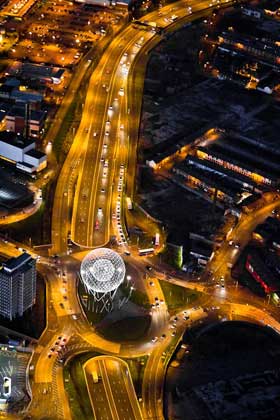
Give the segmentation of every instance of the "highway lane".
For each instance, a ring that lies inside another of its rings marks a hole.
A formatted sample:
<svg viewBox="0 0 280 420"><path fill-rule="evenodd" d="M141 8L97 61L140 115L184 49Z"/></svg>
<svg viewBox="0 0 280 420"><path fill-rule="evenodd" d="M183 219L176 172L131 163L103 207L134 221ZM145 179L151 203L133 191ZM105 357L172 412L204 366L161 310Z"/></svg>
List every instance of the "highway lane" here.
<svg viewBox="0 0 280 420"><path fill-rule="evenodd" d="M142 416L135 393L132 380L129 371L128 365L122 360L114 357L101 356L88 360L83 366L93 411L96 420L120 420L124 419L129 420L141 420Z"/></svg>
<svg viewBox="0 0 280 420"><path fill-rule="evenodd" d="M99 232L95 232L96 216L99 209L95 204L99 182L97 176L101 169L99 164L101 144L104 140L105 116L110 105L108 98L111 94L111 99L116 96L118 89L114 90L116 74L116 64L124 53L128 45L135 35L135 44L141 38L159 37L153 33L146 30L135 29L131 25L115 38L104 54L98 66L98 70L94 72L90 82L81 123L82 127L89 132L96 133L96 145L94 149L91 140L88 144L85 159L79 169L78 185L75 194L71 236L75 242L87 247L96 246L94 239L95 234L98 245L107 243L109 236L110 219L103 218L102 223L103 227ZM71 204L67 198L67 194L63 195L61 184L65 187L69 179L69 169L60 177L55 200L55 209L53 219L53 225L58 224L53 230L53 243L61 237L59 244L64 253L67 247L67 234L69 230L69 224L67 218L71 212ZM149 21L158 21L164 28L175 24L167 21L155 11L144 17ZM179 2L176 11L178 18L184 15L189 15L191 11L187 11L185 2ZM207 1L193 4L193 12L208 5ZM166 6L161 13L169 14L169 20L175 7ZM75 138L73 148L82 144L80 131ZM82 189L90 186L91 190L89 196L85 193L83 197L84 202L80 199L83 194ZM101 93L92 94L95 86L100 89L100 85L105 87ZM75 159L75 155L70 157L64 166L71 167L71 161ZM92 102L100 106L100 111L96 113ZM53 252L59 252L59 248L54 245ZM127 114L123 125L128 121ZM96 127L92 127L91 120ZM59 225L61 233L59 235Z"/></svg>
<svg viewBox="0 0 280 420"><path fill-rule="evenodd" d="M200 307L196 309L188 310L189 320L185 321L183 312L179 313L170 320L169 329L167 326L165 333L165 337L160 337L156 343L153 351L152 351L147 363L144 373L142 388L142 399L143 397L142 412L144 418L159 419L163 419L163 389L165 377L165 370L167 366L167 363L175 350L186 328L199 320L200 320L208 316Z"/></svg>
<svg viewBox="0 0 280 420"><path fill-rule="evenodd" d="M53 242L52 254L66 253L67 247L67 240L68 234L71 230L72 209L74 197L74 187L81 169L84 164L84 156L90 136L89 127L90 116L96 112L91 102L91 95L85 104L83 111L83 116L72 145L64 163L57 182L53 208L52 221L52 244ZM79 77L75 77L73 83L75 83L74 88L71 84L71 92L66 94L71 96L65 105L65 109L69 109L67 107L72 100L73 92L76 92L81 81ZM100 79L105 72L106 62L102 55L103 61L93 73L97 80ZM102 87L97 83L91 80L88 90L91 94ZM60 124L62 123L62 118L56 117L60 119ZM59 124L53 124L57 127Z"/></svg>
<svg viewBox="0 0 280 420"><path fill-rule="evenodd" d="M93 97L96 110L96 116L92 116L94 129L94 133L97 133L96 138L96 148L92 143L88 146L85 164L79 178L76 193L80 198L75 201L74 219L72 224L74 233L73 238L75 242L87 247L98 246L105 244L109 239L108 235L110 223L110 212L106 211L101 207L99 212L96 202L111 202L111 187L114 174L114 158L118 144L118 138L117 134L118 128L117 108L121 108L121 100L120 89L125 87L119 67L119 63L126 52L127 45L123 48L118 48L119 39L115 39L106 52L106 65L111 77L109 81L100 80L100 84L110 87L108 94L104 88L102 93ZM107 177L107 188L104 193L101 193L102 183L101 179ZM104 162L101 163L102 153L103 148L104 160L108 159L108 167L104 169ZM99 228L96 240L94 241L95 226L97 219ZM83 186L89 187L89 194L84 196L82 190ZM113 107L111 118L108 114L109 106ZM130 27L127 31L129 36L131 32L138 32ZM85 219L84 227L81 227L80 220ZM83 199L84 204L81 210L80 203ZM102 216L104 223L97 218ZM104 152L104 144L106 144L106 155ZM96 197L101 194L101 198ZM96 80L95 75L92 78Z"/></svg>
<svg viewBox="0 0 280 420"><path fill-rule="evenodd" d="M90 337L90 341L91 341L94 347L96 347L96 337L90 331L89 333ZM157 410L160 410L160 404L156 403L157 399L157 394L154 400L153 407L151 408L154 412L156 409L157 404L158 406ZM145 344L145 347L143 344L143 349L146 353L151 350L151 346ZM139 350L143 351L139 348L140 347L142 346L139 346L134 349L130 349L131 352L135 351L135 354L141 354ZM101 342L101 348L103 348L106 352L108 344L108 343ZM125 355L125 349L121 347L120 353L121 355ZM63 310L59 318L63 320ZM69 317L68 316L71 325L73 324L73 320ZM160 368L158 368L160 373L158 376L160 378L162 373ZM89 133L93 131L93 127L92 129L90 126ZM69 208L69 204L67 204L65 208ZM81 338L81 342L83 338L84 338L82 333ZM154 391L149 391L150 395ZM156 389L155 385L151 388ZM120 120L120 118L117 123L118 126ZM65 177L65 181L67 181L67 177ZM55 309L59 311L59 307ZM65 235L62 231L62 235L63 233L65 239ZM65 327L63 325L62 331ZM67 201L65 198L62 200ZM93 212L92 208L90 211ZM68 317L66 316L65 320ZM88 135L88 139L90 138ZM67 316L68 312L66 312ZM60 237L60 232L59 235Z"/></svg>

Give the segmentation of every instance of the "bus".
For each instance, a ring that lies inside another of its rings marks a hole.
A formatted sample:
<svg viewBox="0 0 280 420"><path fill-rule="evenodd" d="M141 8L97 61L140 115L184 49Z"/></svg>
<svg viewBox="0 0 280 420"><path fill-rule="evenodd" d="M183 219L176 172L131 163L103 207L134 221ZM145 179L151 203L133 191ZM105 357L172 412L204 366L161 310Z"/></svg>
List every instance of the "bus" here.
<svg viewBox="0 0 280 420"><path fill-rule="evenodd" d="M130 197L126 197L127 208L128 210L132 210L133 208L132 202Z"/></svg>
<svg viewBox="0 0 280 420"><path fill-rule="evenodd" d="M143 256L148 255L154 253L154 248L148 248L146 249L139 249L139 256Z"/></svg>

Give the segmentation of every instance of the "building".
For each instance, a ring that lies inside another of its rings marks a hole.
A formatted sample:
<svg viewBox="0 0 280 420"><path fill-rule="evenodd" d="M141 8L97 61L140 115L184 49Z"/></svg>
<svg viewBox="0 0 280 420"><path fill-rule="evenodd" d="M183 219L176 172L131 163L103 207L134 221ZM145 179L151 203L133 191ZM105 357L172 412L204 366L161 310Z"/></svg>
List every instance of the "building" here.
<svg viewBox="0 0 280 420"><path fill-rule="evenodd" d="M265 144L264 142L249 138L229 131L224 138L216 141L205 146L199 146L196 151L196 156L201 160L206 160L212 162L225 168L249 178L260 186L274 187L279 183L280 177L280 165L279 160L280 154L278 150Z"/></svg>
<svg viewBox="0 0 280 420"><path fill-rule="evenodd" d="M28 173L39 172L47 166L47 156L43 153L39 151L35 150L35 142L32 140L25 139L22 135L18 135L13 132L4 131L0 133L0 158L16 164L16 167L21 170Z"/></svg>
<svg viewBox="0 0 280 420"><path fill-rule="evenodd" d="M107 7L114 6L118 6L128 8L133 1L129 0L76 0L77 3L81 3L90 5L94 6Z"/></svg>
<svg viewBox="0 0 280 420"><path fill-rule="evenodd" d="M28 110L23 106L14 106L6 113L6 128L8 131L12 131L16 133L23 134L27 131L27 136L32 137L39 138L43 132L44 128L46 113L42 111Z"/></svg>
<svg viewBox="0 0 280 420"><path fill-rule="evenodd" d="M20 184L10 180L2 169L0 169L0 209L9 209L7 210L23 208L32 204L34 200L34 193L25 185Z"/></svg>
<svg viewBox="0 0 280 420"><path fill-rule="evenodd" d="M253 18L257 19L261 19L263 15L263 14L262 10L254 8L248 7L242 7L242 9L241 10L243 15Z"/></svg>
<svg viewBox="0 0 280 420"><path fill-rule="evenodd" d="M7 70L6 75L9 76L14 76L18 77L23 80L28 80L32 79L35 80L39 80L42 84L51 83L58 84L62 82L64 78L64 74L65 70L61 68L57 67L49 66L41 64L24 63L16 62Z"/></svg>
<svg viewBox="0 0 280 420"><path fill-rule="evenodd" d="M210 241L200 238L192 238L190 242L190 257L196 261L198 265L205 266L209 260L213 252L213 245Z"/></svg>
<svg viewBox="0 0 280 420"><path fill-rule="evenodd" d="M279 219L272 217L268 217L263 223L257 226L252 234L252 238L258 242L262 244L267 244L265 245L271 246L279 250L279 248L280 223Z"/></svg>
<svg viewBox="0 0 280 420"><path fill-rule="evenodd" d="M19 257L15 257L2 264L2 268L0 270L0 315L11 320L18 316L22 316L24 312L35 304L36 296L36 261L28 253L22 253Z"/></svg>
<svg viewBox="0 0 280 420"><path fill-rule="evenodd" d="M270 295L272 299L276 304L280 304L280 283L279 279L280 265L280 259L275 253L269 252L264 251L260 249L253 249L248 252L246 259L245 266L246 270L254 281L259 284L263 291L266 295Z"/></svg>

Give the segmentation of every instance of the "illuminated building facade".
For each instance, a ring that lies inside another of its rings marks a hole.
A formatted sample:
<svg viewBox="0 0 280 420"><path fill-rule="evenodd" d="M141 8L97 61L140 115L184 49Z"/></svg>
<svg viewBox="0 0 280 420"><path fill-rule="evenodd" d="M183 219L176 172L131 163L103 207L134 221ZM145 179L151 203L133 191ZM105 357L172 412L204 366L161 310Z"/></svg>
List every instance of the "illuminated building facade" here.
<svg viewBox="0 0 280 420"><path fill-rule="evenodd" d="M36 297L36 261L28 253L22 253L19 257L10 259L6 262L2 264L2 268L0 270L0 315L11 320L18 316L22 316L25 311L34 305Z"/></svg>

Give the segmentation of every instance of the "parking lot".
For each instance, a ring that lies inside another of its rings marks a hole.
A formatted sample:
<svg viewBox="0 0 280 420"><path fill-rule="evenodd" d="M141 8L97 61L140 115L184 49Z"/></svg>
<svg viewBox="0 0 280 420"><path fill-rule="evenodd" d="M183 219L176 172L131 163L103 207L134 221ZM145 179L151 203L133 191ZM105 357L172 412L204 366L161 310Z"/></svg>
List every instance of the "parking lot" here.
<svg viewBox="0 0 280 420"><path fill-rule="evenodd" d="M58 66L67 67L71 67L78 63L83 53L93 46L106 34L119 24L122 17L113 11L98 10L86 5L63 1L34 4L26 14L23 19L12 20L8 20L5 26L10 37L14 35L14 44L10 42L6 34L4 41L9 44L8 53L9 58L37 63L53 64ZM17 40L16 34L20 34Z"/></svg>
<svg viewBox="0 0 280 420"><path fill-rule="evenodd" d="M9 410L10 410L22 408L28 403L29 399L26 392L26 369L29 357L29 354L21 353L15 351L10 349L7 345L1 345L0 350L0 384L1 390L4 380L4 378L7 377L11 379L11 395L9 403Z"/></svg>

